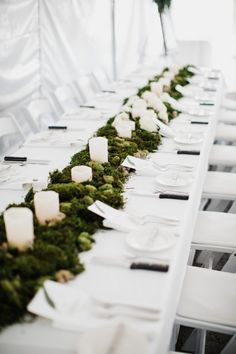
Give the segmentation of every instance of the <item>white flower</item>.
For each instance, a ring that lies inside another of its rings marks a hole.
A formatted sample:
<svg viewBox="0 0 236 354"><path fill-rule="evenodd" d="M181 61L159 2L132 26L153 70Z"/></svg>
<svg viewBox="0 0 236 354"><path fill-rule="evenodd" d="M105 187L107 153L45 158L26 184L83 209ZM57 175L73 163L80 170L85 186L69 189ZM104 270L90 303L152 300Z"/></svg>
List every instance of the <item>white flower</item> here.
<svg viewBox="0 0 236 354"><path fill-rule="evenodd" d="M135 101L139 99L139 96L135 95L133 96L131 96L128 100L126 104L127 105L132 105Z"/></svg>
<svg viewBox="0 0 236 354"><path fill-rule="evenodd" d="M165 71L163 76L166 78L168 78L172 80L175 76L175 74L173 72L169 71Z"/></svg>
<svg viewBox="0 0 236 354"><path fill-rule="evenodd" d="M150 86L151 88L151 92L155 93L158 97L159 96L162 94L163 90L163 84L160 82L152 82Z"/></svg>
<svg viewBox="0 0 236 354"><path fill-rule="evenodd" d="M132 108L131 114L134 119L140 117L146 110L146 108L142 107L138 107L140 108Z"/></svg>
<svg viewBox="0 0 236 354"><path fill-rule="evenodd" d="M158 114L158 116L163 122L167 124L168 122L168 115L166 111L160 111Z"/></svg>
<svg viewBox="0 0 236 354"><path fill-rule="evenodd" d="M140 121L140 125L141 129L143 129L150 132L156 132L157 130L157 126L154 122L153 119L147 116L143 116L142 118L141 116L139 123Z"/></svg>

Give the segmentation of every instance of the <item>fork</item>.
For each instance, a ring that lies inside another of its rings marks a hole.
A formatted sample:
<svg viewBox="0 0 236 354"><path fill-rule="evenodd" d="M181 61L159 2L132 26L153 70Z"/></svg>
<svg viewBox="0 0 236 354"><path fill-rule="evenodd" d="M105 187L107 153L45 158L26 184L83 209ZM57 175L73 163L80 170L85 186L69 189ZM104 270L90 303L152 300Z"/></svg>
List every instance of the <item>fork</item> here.
<svg viewBox="0 0 236 354"><path fill-rule="evenodd" d="M142 225L149 222L154 222L166 224L175 226L179 223L179 219L175 218L172 218L164 217L156 215L148 214L141 216L136 215L131 213L128 213L128 214L131 219L132 220Z"/></svg>
<svg viewBox="0 0 236 354"><path fill-rule="evenodd" d="M161 171L166 171L170 168L172 168L179 169L179 170L191 172L192 171L194 167L189 165L180 165L172 163L167 164L163 164L161 165L156 162L157 161L152 161L152 163L154 166L156 168Z"/></svg>
<svg viewBox="0 0 236 354"><path fill-rule="evenodd" d="M163 172L168 170L168 169L172 167L176 169L178 169L185 172L192 172L193 168L192 166L186 165L170 164L172 163L167 164L163 164L161 165L154 161L151 161L151 164L152 162L154 168L158 169L158 170ZM135 168L137 168L136 164L128 157L127 156L127 161Z"/></svg>

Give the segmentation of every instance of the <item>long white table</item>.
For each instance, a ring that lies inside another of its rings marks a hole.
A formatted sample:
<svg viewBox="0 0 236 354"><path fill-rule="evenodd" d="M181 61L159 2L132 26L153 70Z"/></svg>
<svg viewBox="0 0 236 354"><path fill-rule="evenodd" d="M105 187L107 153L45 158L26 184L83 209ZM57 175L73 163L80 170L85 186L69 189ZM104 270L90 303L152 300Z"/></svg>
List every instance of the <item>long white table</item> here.
<svg viewBox="0 0 236 354"><path fill-rule="evenodd" d="M179 226L175 229L176 241L173 247L157 254L157 258L170 259L170 268L167 273L151 272L139 270L134 271L124 268L104 266L91 262L91 257L97 255L122 256L130 251L125 242L126 234L114 230L98 231L95 236L96 242L92 250L81 255L86 267L86 271L74 279L71 286L88 294L108 300L141 305L148 305L160 309L160 320L150 322L141 320L125 319L125 323L130 323L143 331L154 334L148 354L164 354L168 352L168 348L189 254L194 226L200 204L201 194L208 165L208 156L214 137L217 119L217 104L214 115L210 117L208 125L191 125L185 122L186 115L182 115L172 123L173 127L180 129L188 127L192 131L200 131L204 134L202 143L190 148L201 150L200 156L182 155L157 152L151 155L151 159L163 163L172 163L189 164L194 166L193 181L189 186L177 189L189 193L190 199L186 201L133 196L126 192L127 199L126 210L130 212L135 211L138 215L151 214L180 218ZM0 336L0 353L9 354L29 353L40 354L75 354L80 331L91 326L101 326L105 324L113 323L116 319L103 319L89 316L83 318L78 332L53 327L50 321L40 318L31 323L17 324L5 329ZM46 173L56 167L61 168L68 163L70 156L75 152L73 147L67 150L53 149L30 149L30 158L41 158L50 157L53 162L48 166L24 166L25 171L35 169L35 173ZM157 188L154 177L132 175L127 185L145 191L152 191ZM11 201L19 202L23 197L25 193L21 191L7 191L1 190L1 211ZM163 148L170 149L178 147L171 139L163 139ZM91 122L91 126L86 131L87 136L91 135L93 130L97 130L99 123ZM22 148L15 155L29 154L29 150ZM220 86L217 99L220 100Z"/></svg>

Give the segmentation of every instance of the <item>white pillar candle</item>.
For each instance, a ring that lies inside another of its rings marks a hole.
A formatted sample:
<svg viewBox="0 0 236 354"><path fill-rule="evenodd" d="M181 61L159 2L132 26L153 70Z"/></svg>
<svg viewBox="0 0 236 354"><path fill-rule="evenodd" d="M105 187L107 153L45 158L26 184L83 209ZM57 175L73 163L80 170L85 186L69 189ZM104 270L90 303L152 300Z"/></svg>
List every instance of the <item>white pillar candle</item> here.
<svg viewBox="0 0 236 354"><path fill-rule="evenodd" d="M4 219L6 231L7 240L10 245L16 247L20 250L23 251L32 246L34 238L33 218L33 214L31 210L27 208L19 207L12 207L4 212Z"/></svg>
<svg viewBox="0 0 236 354"><path fill-rule="evenodd" d="M108 142L106 138L104 137L94 137L96 138L91 138L89 141L89 147L90 159L93 161L102 162L100 163L108 162Z"/></svg>
<svg viewBox="0 0 236 354"><path fill-rule="evenodd" d="M119 137L127 138L131 138L132 136L132 129L130 124L122 123L124 124L119 124L115 127Z"/></svg>
<svg viewBox="0 0 236 354"><path fill-rule="evenodd" d="M60 212L59 201L59 194L54 191L42 191L37 193L36 193L34 197L34 203L36 216L40 224L45 224L47 220L48 222L57 218Z"/></svg>
<svg viewBox="0 0 236 354"><path fill-rule="evenodd" d="M155 132L157 131L157 127L152 118L151 118L147 116L143 116L145 117L141 117L139 122L140 124L141 129L143 129L149 132Z"/></svg>
<svg viewBox="0 0 236 354"><path fill-rule="evenodd" d="M73 182L79 183L87 181L91 181L92 179L92 168L87 166L82 165L80 166L76 166L71 169L71 178Z"/></svg>

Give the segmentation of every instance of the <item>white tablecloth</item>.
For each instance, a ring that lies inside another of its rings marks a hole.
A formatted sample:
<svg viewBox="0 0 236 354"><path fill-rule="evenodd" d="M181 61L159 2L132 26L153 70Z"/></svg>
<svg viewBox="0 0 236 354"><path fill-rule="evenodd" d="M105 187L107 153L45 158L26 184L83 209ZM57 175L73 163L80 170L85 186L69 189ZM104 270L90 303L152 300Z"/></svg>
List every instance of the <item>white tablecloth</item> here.
<svg viewBox="0 0 236 354"><path fill-rule="evenodd" d="M201 150L201 156L167 154L159 152L152 154L152 159L161 163L171 163L190 164L195 167L192 184L179 190L188 191L191 198L187 201L131 196L127 194L128 198L126 206L127 211L134 211L141 214L156 214L180 219L180 223L176 231L176 242L174 246L158 254L158 257L170 259L170 268L168 273L140 271L133 271L124 268L103 266L90 262L91 256L100 254L115 255L123 255L129 251L125 242L125 234L114 230L104 231L98 231L95 236L96 243L91 251L83 254L82 258L86 265L86 271L77 277L74 281L74 286L78 289L98 297L121 302L130 302L135 304L148 305L161 309L161 316L159 321L149 322L138 320L134 323L141 329L155 333L155 340L149 352L163 354L167 353L173 325L187 263L194 226L200 202L202 189L208 165L208 157L215 133L217 114L210 117L208 125L192 125L188 123L181 123L185 118L184 114L172 124L176 127L188 127L192 131L203 131L203 143L190 148ZM78 334L75 332L53 328L48 320L38 319L31 323L11 326L3 331L0 336L0 352L6 354L54 354L75 354ZM30 149L22 148L15 154L20 156L24 154L33 158L50 158L52 162L49 166L25 166L21 168L28 174L46 174L50 170L57 167L61 168L69 162L69 158L79 148L57 149ZM128 186L139 187L144 191L152 191L157 187L153 177L134 176L128 181ZM9 202L22 200L24 193L20 191L5 191L1 190L0 207L2 211ZM97 130L99 124L93 121L85 132L87 136L91 135L93 130ZM180 147L169 139L163 139L163 148ZM109 320L95 321L84 319L84 327L103 323ZM83 123L87 128L87 122ZM185 149L185 145L180 148Z"/></svg>

